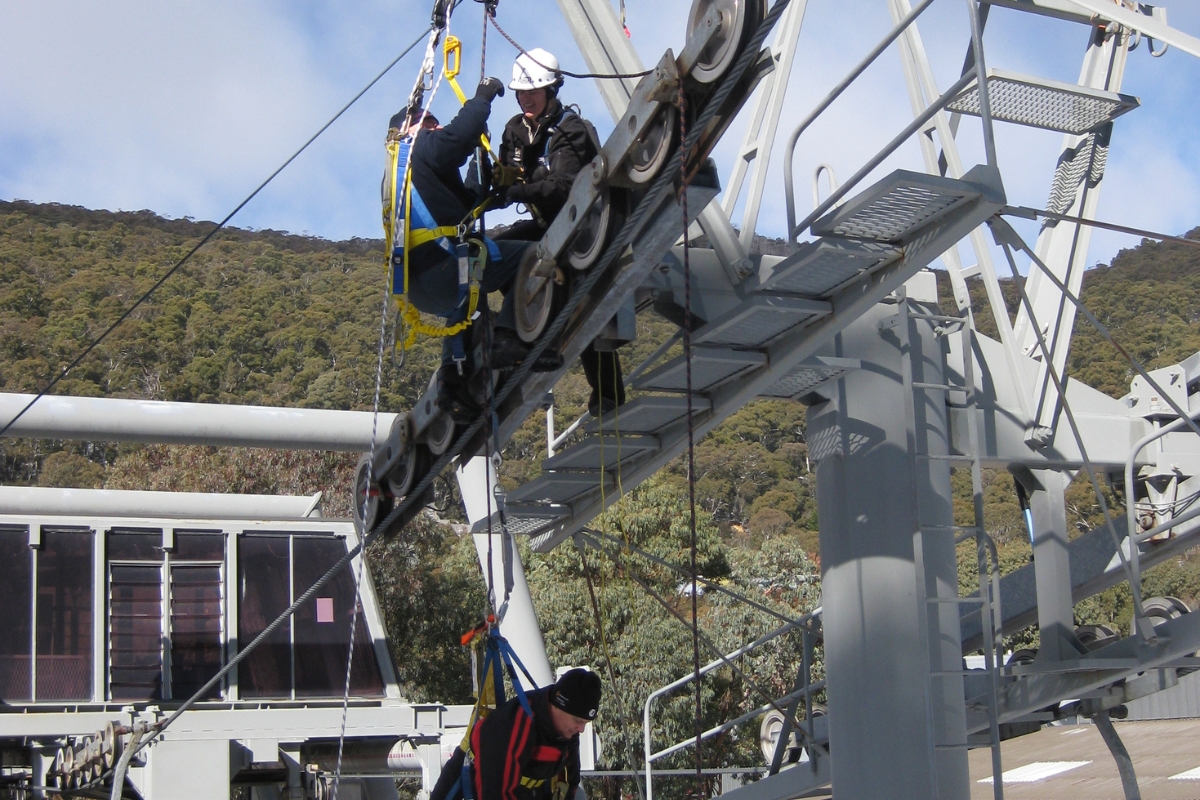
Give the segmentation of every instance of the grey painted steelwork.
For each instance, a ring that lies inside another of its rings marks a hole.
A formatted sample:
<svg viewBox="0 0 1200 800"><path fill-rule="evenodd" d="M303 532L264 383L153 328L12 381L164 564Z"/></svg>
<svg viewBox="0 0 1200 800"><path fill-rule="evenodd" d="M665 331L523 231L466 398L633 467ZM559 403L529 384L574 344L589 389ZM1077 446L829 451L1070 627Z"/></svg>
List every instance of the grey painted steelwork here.
<svg viewBox="0 0 1200 800"><path fill-rule="evenodd" d="M162 721L183 699L133 700L110 698L106 675L110 645L108 564L112 562L106 546L110 531L151 533L169 553L185 534L220 535L224 541L222 623L223 646L231 657L238 645L239 604L245 592L237 559L239 539L264 535L357 541L353 525L347 520L262 520L255 522L205 515L189 519L58 515L2 514L0 524L6 531L27 530L31 547L46 548L50 532L68 530L91 536L92 586L89 654L91 695L87 699L20 701L6 697L6 708L19 713L0 714L0 739L23 741L30 749L35 785L68 777L54 772L55 755L69 740L83 752L82 741L100 741L107 726L116 733L117 753L130 754L134 728ZM329 696L250 697L240 693L237 673L232 674L220 697L200 701L128 763L128 781L143 797L206 798L229 797L232 784L257 784L274 793L279 785L292 797L316 797L330 764L320 758L306 759L307 744L336 741L342 727L341 678L331 681ZM387 644L383 619L369 574L363 573L360 620L371 639L364 652L373 656L383 684L379 694L352 697L346 721L347 752L353 757L383 736L406 743L393 767L420 771L428 792L452 746L462 737L472 707L409 703L402 699ZM395 783L347 777L342 787L372 800L395 800ZM174 618L174 587L165 580L160 612ZM98 765L71 774L97 775ZM54 614L37 615L37 625L54 618ZM174 630L167 629L165 641L169 644Z"/></svg>
<svg viewBox="0 0 1200 800"><path fill-rule="evenodd" d="M218 512L224 519L253 520L301 519L320 516L321 492L308 496L290 496L81 489L13 486L0 487L0 514L151 518L204 518Z"/></svg>
<svg viewBox="0 0 1200 800"><path fill-rule="evenodd" d="M817 472L818 508L821 524L823 618L833 780L839 798L901 797L967 798L969 790L965 747L955 745L966 741L959 640L959 612L954 603L957 583L949 462L936 457L950 453L943 408L928 402L914 409L928 450L919 451L901 398L903 361L911 361L913 381L944 384L942 347L929 322L901 317L901 325L912 325L909 337L899 335L890 322L898 308L879 305L835 338L834 354L860 356L872 367L848 373L821 391L830 400L809 409L809 436L824 443ZM903 339L908 338L913 351L904 353Z"/></svg>
<svg viewBox="0 0 1200 800"><path fill-rule="evenodd" d="M134 400L82 397L44 396L5 434L12 437L107 441L364 452L370 449L373 425L377 425L376 441L385 437L396 413L379 413L377 422L369 412ZM33 399L33 394L0 394L0 419L11 419Z"/></svg>

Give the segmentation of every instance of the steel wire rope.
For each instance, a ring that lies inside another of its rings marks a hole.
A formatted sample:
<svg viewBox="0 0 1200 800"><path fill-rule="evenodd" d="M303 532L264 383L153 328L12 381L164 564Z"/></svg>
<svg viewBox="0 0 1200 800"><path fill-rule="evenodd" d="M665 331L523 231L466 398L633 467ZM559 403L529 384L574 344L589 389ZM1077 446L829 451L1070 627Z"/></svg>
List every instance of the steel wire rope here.
<svg viewBox="0 0 1200 800"><path fill-rule="evenodd" d="M1041 217L1058 222L1069 222L1116 232L1188 245L1194 247L1200 247L1200 239L1191 239L1184 236L1169 235L1144 229L1076 216L1065 215L1045 210L1021 206L1006 206L997 213L1027 219Z"/></svg>
<svg viewBox="0 0 1200 800"><path fill-rule="evenodd" d="M350 108L421 42L433 26L424 31L318 130L186 254L104 332L89 344L81 354L44 388L11 420L0 431L0 437L12 427L31 407L76 366L159 288L243 208ZM152 727L152 732L136 746L135 753L149 745L175 720L222 680L231 670L264 641L305 602L310 599L341 569L362 550L367 537L363 536L357 544L257 636L196 692L167 717ZM97 778L80 788L85 789L100 785L114 774L110 768ZM373 421L372 441L375 433Z"/></svg>
<svg viewBox="0 0 1200 800"><path fill-rule="evenodd" d="M703 710L698 615L698 551L695 497L692 342L690 250L688 191L689 187L688 160L688 148L681 147L678 154L680 183L679 196L682 210L683 240L684 308L682 343L685 366L687 433L687 473L689 516L689 553L691 573L691 617L695 695L694 723L696 735L696 796L701 797L704 791L703 758L701 739L703 732ZM678 90L678 120L680 141L685 143L687 132L687 110L684 82L680 80Z"/></svg>
<svg viewBox="0 0 1200 800"><path fill-rule="evenodd" d="M785 719L815 747L821 750L824 755L828 757L828 748L809 738L804 726L799 725L794 716L780 706L776 699L751 678L711 641L706 634L699 633L699 638L706 648L728 667L755 693L762 697L771 708L783 715ZM628 565L623 565L630 576L643 590L673 617L687 628L692 629L691 623L645 581L629 570ZM611 551L599 546L598 551L620 564L619 550Z"/></svg>
<svg viewBox="0 0 1200 800"><path fill-rule="evenodd" d="M536 65L542 69L576 79L630 79L641 78L650 74L654 70L648 70L632 73L577 73L561 69L552 69L536 59L508 34L496 21L494 15L489 17L490 22L496 29L512 46Z"/></svg>
<svg viewBox="0 0 1200 800"><path fill-rule="evenodd" d="M357 573L354 578L354 605L351 620L341 722L338 743L338 750L332 794L332 800L338 800L344 750L345 733L348 719L348 709L357 627L361 602L361 584L367 556L365 548L359 558ZM384 350L387 343L387 321L390 302L389 291L385 285L380 320L380 329L376 377L373 401L372 428L369 453L374 453L378 430L378 421L382 379Z"/></svg>
<svg viewBox="0 0 1200 800"><path fill-rule="evenodd" d="M788 616L754 600L731 590L710 579L700 577L699 580L708 588L754 608L785 623L797 623L797 619ZM679 566L638 547L622 543L620 539L598 530L584 528L583 533L606 540L619 546L624 546L631 552L686 577L690 574L686 568Z"/></svg>
<svg viewBox="0 0 1200 800"><path fill-rule="evenodd" d="M624 694L619 688L606 635L600 606L593 583L592 573L587 560L584 546L576 539L575 544L579 553L586 580L590 601L595 618L608 674L614 690L614 697L617 703L620 722L623 729L627 730L632 726L622 698ZM636 766L636 753L629 738L625 736L626 754L632 773L639 800L644 800L645 795Z"/></svg>
<svg viewBox="0 0 1200 800"><path fill-rule="evenodd" d="M202 687L167 717L155 724L152 734L136 747L139 751L155 739L239 663L272 634L304 604L308 601L376 537L398 521L482 427L486 418L482 414L466 428L409 493L388 515L360 537L358 543L345 554ZM663 198L674 179L674 174L668 170L658 176L597 264L572 293L558 315L521 364L504 383L494 402L500 406L531 372L534 363L562 331L568 319L598 281L600 276L609 269L632 240L635 232ZM777 0L728 74L714 93L681 146L693 148L704 129L744 76L763 41L791 0ZM396 61L403 57L425 37L423 33Z"/></svg>
<svg viewBox="0 0 1200 800"><path fill-rule="evenodd" d="M1097 478L1095 469L1087 453L1076 419L1068 401L1062 380L1052 363L1050 350L1040 329L1036 327L1037 320L1024 285L1016 282L1019 276L1009 243L1005 240L1003 247L1024 307L1029 317L1050 378L1061 401L1063 410L1082 458L1084 467L1105 520L1105 526L1110 533L1116 552L1131 588L1135 614L1131 632L1138 632L1143 615L1140 578L1133 550L1138 546L1135 541L1130 540L1130 557L1125 556L1110 512ZM982 598L983 592L982 585L979 593Z"/></svg>
<svg viewBox="0 0 1200 800"><path fill-rule="evenodd" d="M665 170L651 182L650 187L605 252L584 278L573 290L560 312L532 348L520 366L512 372L497 394L495 402L500 407L531 373L534 364L562 332L572 315L602 276L611 268L650 214L657 209L675 178L673 171ZM708 125L738 85L753 63L764 40L789 4L791 0L777 0L747 44L744 51L710 97L681 146L689 150L696 145ZM485 417L481 415L466 428L409 493L384 519L376 521L368 538L395 525L411 508L424 491L474 437L484 423ZM344 559L332 569L340 569L345 563Z"/></svg>
<svg viewBox="0 0 1200 800"><path fill-rule="evenodd" d="M424 39L426 31L419 36L325 123L297 150L276 169L161 277L113 323L97 337L90 342L78 356L47 384L10 420L0 430L1 437L73 369L122 324L172 276L221 230L253 199L312 144L401 60Z"/></svg>

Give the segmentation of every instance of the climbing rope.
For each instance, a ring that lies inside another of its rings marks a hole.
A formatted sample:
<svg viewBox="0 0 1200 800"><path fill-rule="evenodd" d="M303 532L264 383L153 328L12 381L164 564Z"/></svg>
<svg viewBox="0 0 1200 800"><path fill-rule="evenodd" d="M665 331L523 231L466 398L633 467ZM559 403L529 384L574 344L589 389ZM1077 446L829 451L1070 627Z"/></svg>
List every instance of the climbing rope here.
<svg viewBox="0 0 1200 800"><path fill-rule="evenodd" d="M537 66L548 71L555 72L564 76L576 79L634 79L643 77L650 74L654 70L648 70L632 73L576 73L561 69L554 70L538 61L503 29L492 16L488 18L490 22L500 35L504 38L523 55L530 59Z"/></svg>

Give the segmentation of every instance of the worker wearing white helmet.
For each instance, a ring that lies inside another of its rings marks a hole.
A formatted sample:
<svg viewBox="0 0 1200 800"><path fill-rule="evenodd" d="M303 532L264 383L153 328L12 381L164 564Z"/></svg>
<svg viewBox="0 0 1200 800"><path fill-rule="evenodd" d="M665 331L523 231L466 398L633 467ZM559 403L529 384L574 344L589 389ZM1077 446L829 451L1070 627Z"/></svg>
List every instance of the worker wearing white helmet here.
<svg viewBox="0 0 1200 800"><path fill-rule="evenodd" d="M522 54L516 59L509 88L514 90L521 112L509 120L503 131L499 153L500 165L495 174L494 194L501 205L522 204L529 210L532 218L519 221L498 238L536 241L542 238L550 224L565 205L576 176L597 154L600 144L593 128L580 114L577 108L564 107L558 98L563 79L557 57L542 48L536 48ZM592 390L589 407L594 416L611 410L624 403L625 393L616 351L597 352L591 344L580 354L585 373ZM497 331L492 352L493 367L516 366L530 349L512 332Z"/></svg>

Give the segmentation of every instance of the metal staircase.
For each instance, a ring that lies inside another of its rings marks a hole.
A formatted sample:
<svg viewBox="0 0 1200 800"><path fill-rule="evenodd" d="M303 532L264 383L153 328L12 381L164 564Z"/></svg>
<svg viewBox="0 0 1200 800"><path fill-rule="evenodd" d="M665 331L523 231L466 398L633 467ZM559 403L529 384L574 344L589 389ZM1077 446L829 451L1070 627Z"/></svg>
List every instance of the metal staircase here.
<svg viewBox="0 0 1200 800"><path fill-rule="evenodd" d="M855 365L851 359L814 358L816 352L860 314L890 294L950 246L995 213L1004 201L997 173L980 166L960 180L905 171L894 172L813 224L818 240L797 246L786 258L763 256L756 271L735 288L730 305L694 331L692 367L694 431L702 436L755 396L799 397ZM584 428L586 437L543 463L543 475L509 493L507 507L510 530L531 535L534 550L545 551L571 535L620 497L614 473L621 474L620 491L629 491L683 451L687 438L684 358L679 355L644 372L631 386L644 395ZM693 260L703 270L703 251L695 251Z"/></svg>

